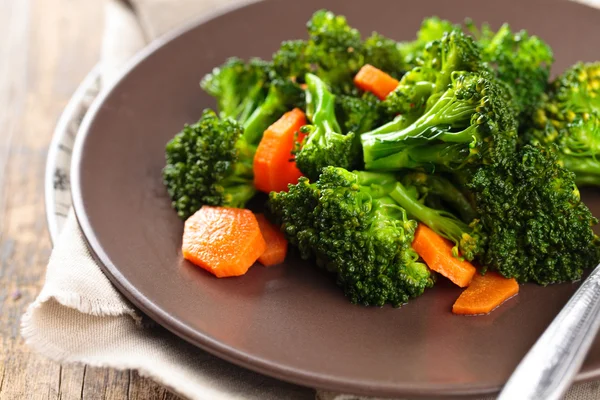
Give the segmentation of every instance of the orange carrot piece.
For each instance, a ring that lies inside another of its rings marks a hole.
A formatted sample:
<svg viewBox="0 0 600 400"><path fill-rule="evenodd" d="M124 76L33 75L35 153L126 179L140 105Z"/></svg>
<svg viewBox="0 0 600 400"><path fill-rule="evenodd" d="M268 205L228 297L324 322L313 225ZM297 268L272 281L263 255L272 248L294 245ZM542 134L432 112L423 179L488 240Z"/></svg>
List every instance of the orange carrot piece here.
<svg viewBox="0 0 600 400"><path fill-rule="evenodd" d="M270 266L282 263L285 259L287 254L288 243L284 235L278 227L269 222L263 214L256 214L256 218L258 222L261 232L266 243L266 249L258 259L258 262L265 266Z"/></svg>
<svg viewBox="0 0 600 400"><path fill-rule="evenodd" d="M292 158L291 152L294 146L296 140L301 141L305 136L299 134L297 139L296 134L304 124L306 126L306 117L303 111L298 108L296 108L286 113L266 130L259 144L253 161L254 181L255 187L259 190L268 193L272 191L286 191L288 188L288 184L296 184L298 180L302 175L296 166L295 162Z"/></svg>
<svg viewBox="0 0 600 400"><path fill-rule="evenodd" d="M517 282L514 278L508 279L495 272L488 272L484 275L476 274L468 288L464 290L454 304L452 310L454 314L473 315L486 314L492 311L504 302L515 295L519 292L519 286Z"/></svg>
<svg viewBox="0 0 600 400"><path fill-rule="evenodd" d="M439 273L447 278L460 287L465 287L469 285L476 272L476 268L472 264L467 261L460 260L452 255L453 244L449 241L436 233L424 224L419 223L412 245L413 248L425 262L430 269Z"/></svg>
<svg viewBox="0 0 600 400"><path fill-rule="evenodd" d="M400 82L391 76L377 68L369 64L365 64L354 77L354 82L357 87L361 89L372 93L377 96L380 100L384 100L391 92L395 90L399 83Z"/></svg>
<svg viewBox="0 0 600 400"><path fill-rule="evenodd" d="M224 207L216 207L204 206L186 220L184 229L182 251L184 258L220 278L243 275L266 249L266 245L255 216L250 210Z"/></svg>

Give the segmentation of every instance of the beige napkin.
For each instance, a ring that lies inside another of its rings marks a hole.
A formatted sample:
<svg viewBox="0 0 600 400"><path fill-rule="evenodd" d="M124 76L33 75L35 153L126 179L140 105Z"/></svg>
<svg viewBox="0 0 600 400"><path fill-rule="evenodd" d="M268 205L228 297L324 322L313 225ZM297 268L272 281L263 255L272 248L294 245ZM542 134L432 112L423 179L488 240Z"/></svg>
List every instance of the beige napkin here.
<svg viewBox="0 0 600 400"><path fill-rule="evenodd" d="M76 362L95 366L138 370L141 375L150 377L178 393L191 399L231 400L236 399L301 399L354 400L360 397L309 389L289 384L248 371L221 360L187 343L154 324L145 324L140 315L113 287L92 258L72 212L68 219L52 253L48 266L45 285L35 302L30 305L22 320L22 334L28 344L38 352L61 363ZM206 12L216 12L239 4L241 0L131 0L131 5L119 0L108 0L106 7L106 19L101 61L102 84L105 88L117 77L121 69L135 52L160 35ZM575 385L567 396L568 400L600 399L600 383L595 382Z"/></svg>

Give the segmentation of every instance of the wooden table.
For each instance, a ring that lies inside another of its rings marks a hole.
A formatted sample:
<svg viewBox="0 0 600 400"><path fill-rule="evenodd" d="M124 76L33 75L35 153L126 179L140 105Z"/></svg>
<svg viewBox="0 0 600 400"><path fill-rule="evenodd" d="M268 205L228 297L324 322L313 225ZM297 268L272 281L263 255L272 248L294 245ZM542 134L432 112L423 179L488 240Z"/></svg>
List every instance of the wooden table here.
<svg viewBox="0 0 600 400"><path fill-rule="evenodd" d="M97 63L100 54L104 2L100 0L0 0L0 399L177 399L168 390L130 371L119 371L75 365L61 365L31 352L19 334L20 318L29 303L33 301L43 284L46 264L51 251L51 244L46 225L43 188L44 170L48 146L56 121L71 95L89 70Z"/></svg>

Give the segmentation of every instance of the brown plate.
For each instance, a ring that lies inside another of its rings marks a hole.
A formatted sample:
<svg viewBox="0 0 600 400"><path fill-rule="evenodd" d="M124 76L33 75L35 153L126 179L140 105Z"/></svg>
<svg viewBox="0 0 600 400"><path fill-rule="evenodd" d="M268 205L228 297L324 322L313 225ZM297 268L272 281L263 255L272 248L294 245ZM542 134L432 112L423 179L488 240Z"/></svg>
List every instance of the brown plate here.
<svg viewBox="0 0 600 400"><path fill-rule="evenodd" d="M567 2L534 0L527 1L435 0L403 1L387 0L308 0L260 2L202 22L163 40L141 54L120 80L95 103L77 140L73 164L73 194L75 209L89 244L114 284L139 308L177 335L227 360L268 375L309 386L372 395L448 395L492 393L498 391L517 364L574 291L578 284L564 284L545 288L525 284L520 294L487 317L462 317L451 314L451 305L461 291L445 281L401 309L361 307L350 304L329 276L291 255L285 265L269 268L254 266L245 277L220 280L182 260L180 246L183 225L172 209L161 180L165 143L187 122L195 122L204 107L214 107L214 101L200 90L198 83L202 76L228 57L270 56L283 39L304 38L306 21L317 8L327 8L344 15L366 35L375 30L399 40L412 39L424 16L437 15L460 23L468 15L478 22L489 21L495 28L505 21L539 35L553 46L556 56L555 73L578 60L590 61L600 59L597 42L600 35L600 13L585 6ZM600 378L600 342L596 341L577 379ZM600 215L600 198L596 192L587 192L588 203Z"/></svg>

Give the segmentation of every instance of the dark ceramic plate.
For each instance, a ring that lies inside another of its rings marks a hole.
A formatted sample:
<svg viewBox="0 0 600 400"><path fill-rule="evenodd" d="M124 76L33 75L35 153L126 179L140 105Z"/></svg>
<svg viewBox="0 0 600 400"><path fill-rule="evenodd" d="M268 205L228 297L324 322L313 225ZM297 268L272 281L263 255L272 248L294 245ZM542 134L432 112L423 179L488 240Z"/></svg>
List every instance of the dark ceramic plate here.
<svg viewBox="0 0 600 400"><path fill-rule="evenodd" d="M423 17L434 15L460 22L468 15L478 22L489 21L495 28L505 21L541 36L553 46L556 55L555 74L578 60L591 61L600 58L597 41L600 36L600 13L586 6L558 1L484 1L307 0L301 1L270 1L254 4L200 23L161 42L138 57L119 82L95 103L78 138L73 164L73 195L76 212L91 248L116 286L138 307L161 324L183 338L220 357L265 374L309 386L372 395L448 395L493 393L498 390L524 355L574 291L577 284L566 284L543 288L532 285L523 285L521 293L489 316L467 317L451 315L451 305L461 291L444 282L401 309L361 307L350 304L333 282L314 267L291 256L284 265L267 269L257 265L244 277L219 280L181 259L180 244L183 225L172 210L161 181L165 143L187 122L194 122L204 107L214 107L214 101L200 90L198 83L202 76L228 57L270 56L283 39L304 38L305 23L317 8L328 8L343 15L366 35L375 30L399 40L413 39ZM600 377L600 341L596 341L577 379ZM600 214L600 195L585 193L591 207Z"/></svg>

